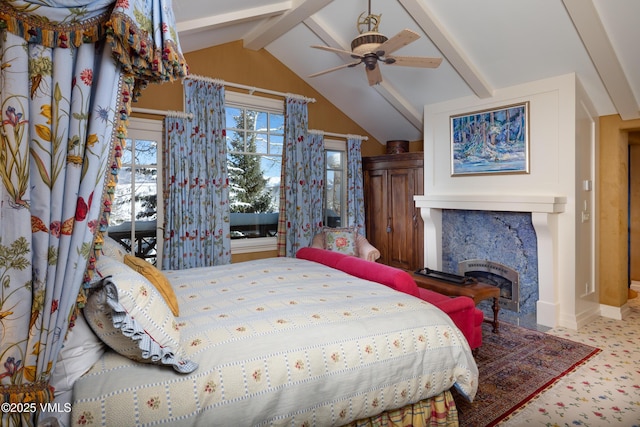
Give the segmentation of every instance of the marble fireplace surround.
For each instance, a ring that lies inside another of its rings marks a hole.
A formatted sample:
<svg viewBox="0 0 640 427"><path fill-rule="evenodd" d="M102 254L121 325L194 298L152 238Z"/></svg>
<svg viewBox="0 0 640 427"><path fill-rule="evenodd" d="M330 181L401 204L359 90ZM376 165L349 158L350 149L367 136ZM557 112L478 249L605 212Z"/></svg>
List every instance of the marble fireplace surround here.
<svg viewBox="0 0 640 427"><path fill-rule="evenodd" d="M450 194L448 195L427 195L414 197L416 207L420 209L424 222L425 240L424 244L425 256L425 266L438 270L442 270L442 209L516 212L531 212L532 223L537 237L539 299L536 304L537 316L537 324L552 327L556 326L558 322L558 296L556 280L558 271L558 262L557 245L559 234L557 215L565 211L566 197L560 196L514 195L475 195Z"/></svg>

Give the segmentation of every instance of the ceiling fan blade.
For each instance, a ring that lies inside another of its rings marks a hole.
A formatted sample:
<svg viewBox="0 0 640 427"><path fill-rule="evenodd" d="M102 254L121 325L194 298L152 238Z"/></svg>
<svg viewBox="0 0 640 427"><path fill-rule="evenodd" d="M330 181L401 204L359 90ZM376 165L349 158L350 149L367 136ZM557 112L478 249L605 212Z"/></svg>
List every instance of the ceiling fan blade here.
<svg viewBox="0 0 640 427"><path fill-rule="evenodd" d="M367 67L365 67L366 72L368 80L370 86L373 86L378 84L382 82L382 75L380 69L380 68L377 64L374 69L370 69Z"/></svg>
<svg viewBox="0 0 640 427"><path fill-rule="evenodd" d="M312 45L311 47L314 48L332 52L342 54L348 55L354 58L362 58L362 56L350 51L348 51L327 46Z"/></svg>
<svg viewBox="0 0 640 427"><path fill-rule="evenodd" d="M406 45L420 38L419 34L413 31L408 29L404 29L397 34L386 41L376 48L375 52L380 56L384 56L389 55L393 52Z"/></svg>
<svg viewBox="0 0 640 427"><path fill-rule="evenodd" d="M386 64L391 65L414 67L429 68L436 68L442 63L442 58L419 57L413 56L389 56L385 58L390 62L385 62Z"/></svg>
<svg viewBox="0 0 640 427"><path fill-rule="evenodd" d="M349 67L353 67L361 63L363 61L354 61L354 62L343 64L339 66L328 69L312 74L308 76L310 78L318 76L325 74L345 68Z"/></svg>

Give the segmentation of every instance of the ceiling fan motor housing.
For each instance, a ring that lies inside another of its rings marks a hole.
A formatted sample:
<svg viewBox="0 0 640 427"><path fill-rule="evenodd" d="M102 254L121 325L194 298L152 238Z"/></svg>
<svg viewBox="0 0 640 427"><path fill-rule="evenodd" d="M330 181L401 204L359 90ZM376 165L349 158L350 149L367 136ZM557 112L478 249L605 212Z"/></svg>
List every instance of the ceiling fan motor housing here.
<svg viewBox="0 0 640 427"><path fill-rule="evenodd" d="M378 59L379 59L377 55L372 53L367 53L369 54L365 54L362 60L364 63L367 69L372 70L374 70L376 66Z"/></svg>
<svg viewBox="0 0 640 427"><path fill-rule="evenodd" d="M376 48L389 39L382 34L375 32L365 32L354 38L351 44L351 50L356 54L364 56L369 53L376 53Z"/></svg>

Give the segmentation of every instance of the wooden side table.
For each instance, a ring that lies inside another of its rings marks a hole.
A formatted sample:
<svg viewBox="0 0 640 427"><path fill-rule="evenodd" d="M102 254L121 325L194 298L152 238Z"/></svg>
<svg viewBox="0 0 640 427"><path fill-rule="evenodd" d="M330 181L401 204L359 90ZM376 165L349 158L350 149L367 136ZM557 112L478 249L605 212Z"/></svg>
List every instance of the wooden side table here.
<svg viewBox="0 0 640 427"><path fill-rule="evenodd" d="M489 298L493 298L493 321L486 319L484 320L492 323L494 333L498 333L499 327L498 315L500 307L499 305L500 289L495 286L480 282L467 285L459 285L442 280L436 279L418 274L414 272L409 272L418 286L427 289L449 296L466 296L472 298L476 305L480 302Z"/></svg>

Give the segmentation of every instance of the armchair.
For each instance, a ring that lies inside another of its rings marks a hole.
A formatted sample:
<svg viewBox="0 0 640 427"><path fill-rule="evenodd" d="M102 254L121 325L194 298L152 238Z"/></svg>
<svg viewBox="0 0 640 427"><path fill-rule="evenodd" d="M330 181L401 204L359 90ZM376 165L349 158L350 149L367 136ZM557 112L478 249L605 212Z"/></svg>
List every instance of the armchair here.
<svg viewBox="0 0 640 427"><path fill-rule="evenodd" d="M355 243L354 248L356 252L354 256L370 261L375 262L380 256L379 250L369 243L369 241L363 236L354 231L348 231L344 229L332 229L327 228L314 236L311 245L312 248L327 249L331 250L331 248L326 245L326 233L331 232L350 233L352 239L355 235Z"/></svg>

